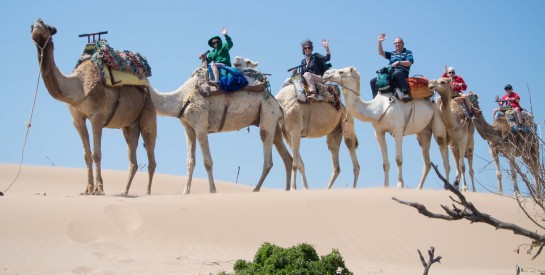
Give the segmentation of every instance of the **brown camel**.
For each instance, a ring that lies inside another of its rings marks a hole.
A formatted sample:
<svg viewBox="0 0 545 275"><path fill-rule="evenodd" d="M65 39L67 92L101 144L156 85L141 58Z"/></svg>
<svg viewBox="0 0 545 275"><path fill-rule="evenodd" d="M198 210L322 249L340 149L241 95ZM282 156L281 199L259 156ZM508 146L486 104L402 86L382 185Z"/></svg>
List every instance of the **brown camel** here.
<svg viewBox="0 0 545 275"><path fill-rule="evenodd" d="M61 73L55 63L53 51L54 47L52 37L56 32L56 28L47 25L39 18L32 26L32 37L37 47L42 76L45 84L52 97L67 104L75 127L81 138L84 151L84 159L87 167L88 175L86 188L83 194L103 195L104 191L101 173L101 148L102 128L121 128L128 146L129 168L129 176L123 195L128 194L131 183L138 168L136 156L136 151L140 134L142 135L147 153L149 180L146 194L150 194L153 176L156 166L154 152L156 136L156 111L145 87L133 86L126 86L116 89L105 86L101 83L97 70L90 60L85 61L76 68L72 74L67 76ZM86 124L87 118L91 122L93 138L93 151L91 152L89 136ZM93 180L93 160L95 165L95 177Z"/></svg>
<svg viewBox="0 0 545 275"><path fill-rule="evenodd" d="M428 87L438 92L441 97L441 115L447 129L447 139L454 157L457 172L454 186L458 188L460 181L460 177L463 184L462 191L468 191L465 175L465 167L464 156L468 159L469 173L471 179L473 192L475 192L473 163L474 141L474 135L475 127L472 121L467 118L460 105L454 100L452 100L452 89L450 85L451 80L448 78L441 78L439 79L430 81Z"/></svg>
<svg viewBox="0 0 545 275"><path fill-rule="evenodd" d="M207 70L205 65L197 69L189 79L175 91L168 93L161 93L151 87L151 97L159 115L175 117L179 119L185 129L187 148L187 179L183 194L189 194L191 189L192 177L196 161L195 157L196 141L199 142L204 160L204 165L208 175L210 193L216 192L213 175L213 164L209 147L208 134L213 133L236 131L252 125L259 126L261 139L263 143L263 156L264 160L262 174L254 190L255 192L259 191L266 177L273 166L272 153L273 143L283 159L286 171L286 190L289 190L290 169L291 157L283 142L280 128L283 115L281 106L271 94L264 88L260 91L242 91L205 97L200 94L196 87L198 82L206 76Z"/></svg>
<svg viewBox="0 0 545 275"><path fill-rule="evenodd" d="M356 188L360 169L356 153L358 143L354 128L354 118L341 103L339 111L332 104L324 102L301 103L297 100L295 86L293 85L285 85L275 97L283 107L285 111L285 127L283 127L283 134L286 140L291 147L293 156L292 173L292 189L296 190L296 172L298 168L301 173L304 188L308 190L308 185L306 179L304 165L299 153L301 138L316 138L326 136L326 142L331 155L333 166L333 170L327 188L331 188L340 172L339 155L340 144L343 137L350 154L352 160L354 177L353 182L353 188ZM307 133L303 137L302 133Z"/></svg>
<svg viewBox="0 0 545 275"><path fill-rule="evenodd" d="M535 131L513 131L505 116L499 116L491 125L486 122L481 111L476 110L474 122L478 133L488 142L491 156L495 163L496 169L496 174L498 182L498 193L503 195L502 182L502 173L500 168L499 159L500 154L508 159L510 166L510 173L514 187L514 192L520 193L517 181L517 172L515 168L516 164L515 162L517 157L521 157L523 162L534 178L537 190L540 190L539 171L539 142ZM525 125L532 129L535 129L535 124L530 116L525 116L526 121Z"/></svg>

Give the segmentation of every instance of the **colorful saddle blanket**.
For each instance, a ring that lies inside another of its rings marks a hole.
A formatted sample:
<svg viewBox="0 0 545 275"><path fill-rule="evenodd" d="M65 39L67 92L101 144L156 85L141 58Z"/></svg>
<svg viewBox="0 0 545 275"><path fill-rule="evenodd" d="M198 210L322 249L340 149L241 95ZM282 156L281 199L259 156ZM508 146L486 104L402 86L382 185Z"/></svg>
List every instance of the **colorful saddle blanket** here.
<svg viewBox="0 0 545 275"><path fill-rule="evenodd" d="M95 65L104 83L109 86L138 85L144 86L149 85L147 77L151 76L151 69L146 58L137 52L123 51L117 51L110 47L107 41L102 39L93 44L88 44L76 65L76 67L86 60L91 60Z"/></svg>
<svg viewBox="0 0 545 275"><path fill-rule="evenodd" d="M332 82L320 83L315 83L317 92L323 99L317 99L313 101L309 101L305 95L309 93L309 89L307 83L303 81L301 74L295 74L284 83L282 87L290 85L294 85L295 89L295 98L301 103L324 102L328 102L333 104L338 111L340 108L341 102L340 98L341 92L340 88L337 84Z"/></svg>
<svg viewBox="0 0 545 275"><path fill-rule="evenodd" d="M519 127L517 116L511 107L502 107L498 113L496 114L496 118L500 116L505 116L508 123L510 127L513 132L524 132L528 133L537 131L537 127L533 120L533 115L526 111L522 110L522 116L524 120L522 123L522 127Z"/></svg>
<svg viewBox="0 0 545 275"><path fill-rule="evenodd" d="M209 74L210 68L200 68L196 70L194 74L197 74L198 78L196 86L201 96L206 97L224 94L229 94L240 91L253 92L260 92L267 91L267 96L271 93L269 87L269 81L262 73L255 69L249 68L242 70L242 72L235 68L229 67L223 67L220 71L220 80L217 85L212 84L208 81L209 77L212 73Z"/></svg>

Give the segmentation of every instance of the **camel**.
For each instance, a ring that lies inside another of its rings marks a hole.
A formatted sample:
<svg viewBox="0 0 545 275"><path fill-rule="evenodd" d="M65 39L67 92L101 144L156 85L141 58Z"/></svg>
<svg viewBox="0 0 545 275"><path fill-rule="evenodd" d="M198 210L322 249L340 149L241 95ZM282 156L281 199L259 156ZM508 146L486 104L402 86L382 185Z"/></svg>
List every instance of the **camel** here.
<svg viewBox="0 0 545 275"><path fill-rule="evenodd" d="M447 130L447 137L454 159L456 167L456 179L453 185L458 188L461 179L463 183L462 191L468 191L465 174L465 166L464 155L468 162L469 174L471 179L473 192L475 192L473 163L474 141L474 135L475 127L472 120L468 120L461 107L456 101L452 100L452 90L449 78L441 78L439 79L430 81L428 86L431 90L435 90L441 97L441 115Z"/></svg>
<svg viewBox="0 0 545 275"><path fill-rule="evenodd" d="M516 160L517 157L521 157L523 162L534 178L537 191L540 187L539 172L539 142L535 131L527 132L523 131L519 132L514 132L508 122L506 116L498 116L491 126L485 120L481 111L476 109L474 122L475 127L482 138L488 142L491 156L494 161L496 168L496 174L498 182L498 193L503 195L502 182L502 173L500 169L499 158L500 154L508 159L510 166L510 172L514 187L514 192L519 194L520 192L517 181ZM532 117L526 116L526 125L533 125L532 129L536 129Z"/></svg>
<svg viewBox="0 0 545 275"><path fill-rule="evenodd" d="M418 189L422 189L425 180L431 167L429 155L431 137L433 133L440 150L447 179L450 169L448 160L447 137L445 126L441 119L439 109L431 102L424 99L413 100L405 103L393 97L391 93L379 93L373 100L368 102L361 100L360 95L360 74L353 66L341 69L327 70L323 77L325 81L333 81L341 85L348 111L356 118L365 122L371 122L382 153L384 176L384 186L389 188L389 170L390 166L385 138L385 133L388 132L394 136L396 147L396 162L398 169L398 181L397 188L403 188L404 184L402 172L402 165L403 161L402 150L403 136L416 134L421 147L424 165Z"/></svg>
<svg viewBox="0 0 545 275"><path fill-rule="evenodd" d="M292 189L296 190L296 172L298 168L301 173L304 188L308 190L308 186L305 174L304 164L299 153L301 138L316 138L326 136L326 142L331 155L333 166L332 174L329 181L327 188L331 189L340 172L339 157L339 152L341 141L343 137L350 154L353 166L354 179L353 180L353 188L356 188L360 169L356 153L358 142L354 128L354 118L341 103L339 111L330 103L325 102L303 103L299 102L296 97L295 85L285 85L275 97L283 107L285 111L283 134L292 151L293 162L292 167Z"/></svg>
<svg viewBox="0 0 545 275"><path fill-rule="evenodd" d="M149 178L147 194L151 193L152 181L156 166L154 151L156 138L156 111L145 87L133 86L124 86L120 88L111 88L103 85L98 76L98 72L93 63L88 60L80 64L71 75L67 76L61 73L55 63L53 51L54 45L52 37L56 32L56 28L47 25L39 18L32 26L32 38L37 47L41 73L46 87L53 98L67 104L75 127L82 141L84 152L84 158L87 168L87 185L83 194L90 195L104 195L103 182L101 174L101 148L102 128L122 129L128 147L129 169L129 176L123 195L127 195L134 176L138 168L136 153L140 133L143 139L148 158L148 168ZM91 151L89 136L86 124L87 119L91 122L93 138L93 150ZM95 165L95 177L93 180L93 161Z"/></svg>
<svg viewBox="0 0 545 275"><path fill-rule="evenodd" d="M207 74L206 63L199 67L188 80L173 92L162 93L150 86L150 94L159 115L179 118L185 130L187 147L187 179L183 194L189 194L191 189L192 177L196 161L195 157L196 139L199 142L204 160L204 165L208 175L210 193L216 193L213 175L213 165L208 140L208 133L214 133L236 131L252 125L259 126L261 139L263 143L263 152L264 162L261 176L253 192L259 191L266 177L273 166L272 153L272 144L276 147L284 162L286 171L286 190L289 190L290 169L291 157L282 140L281 126L283 115L281 107L276 100L265 88L260 92L240 91L226 94L204 97L197 90L197 82Z"/></svg>

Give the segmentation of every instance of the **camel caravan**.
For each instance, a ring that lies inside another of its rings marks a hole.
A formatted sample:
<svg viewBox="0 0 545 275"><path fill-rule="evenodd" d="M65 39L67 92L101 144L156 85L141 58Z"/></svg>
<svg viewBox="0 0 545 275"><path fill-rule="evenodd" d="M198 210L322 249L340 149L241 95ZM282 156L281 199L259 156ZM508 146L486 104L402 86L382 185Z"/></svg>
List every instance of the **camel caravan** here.
<svg viewBox="0 0 545 275"><path fill-rule="evenodd" d="M87 181L83 195L105 195L101 172L101 141L103 128L121 128L128 147L129 175L122 195L127 195L138 167L136 156L137 141L142 136L148 159L148 181L147 194L151 194L151 188L156 165L154 152L157 133L157 114L179 119L185 131L187 150L187 178L183 193L190 194L193 173L196 163L196 147L199 142L208 177L210 194L216 192L208 134L235 131L251 126L258 126L263 148L263 166L261 175L253 191L259 191L273 165L272 150L273 144L284 162L286 177L286 190L295 190L298 170L305 189L309 189L300 147L302 138L316 138L325 136L333 166L327 189L332 188L340 172L339 151L343 139L351 157L353 169L353 188L357 188L360 166L356 152L358 141L354 126L354 118L371 123L382 153L385 187L389 186L389 163L385 135L390 132L395 141L396 162L398 174L397 188L404 188L402 147L404 135L416 135L421 148L424 165L417 189L422 189L431 166L429 153L432 135L439 148L447 181L450 171L448 149L449 145L455 160L456 172L455 187L462 181L462 191L470 191L465 176L465 157L468 161L472 191L475 192L473 167L474 129L489 143L492 157L496 163L499 193L503 193L498 155L505 155L512 164L515 157L523 157L537 182L538 157L530 158L540 153L532 115L524 115L523 129L510 127L510 113L499 116L491 126L483 118L475 94L470 94L473 106L464 103L465 96L458 98L449 77L429 81L423 77L408 77L408 70L412 63L412 53L404 48L402 38L395 38L395 52L386 52L381 49L385 34L379 35L379 55L391 60L389 66L377 72L377 78L372 80L373 100L363 101L360 94L360 75L356 68L331 69L328 40L321 41L327 55L313 53L313 43L307 40L302 43L303 58L301 65L288 69L293 74L285 82L276 96L272 95L267 75L259 71L257 62L238 56L231 61L229 49L234 45L225 28L221 31L225 41L216 35L207 42L211 49L200 55L202 62L180 87L170 92L159 92L150 83L151 69L145 57L136 52L116 51L101 36L107 32L79 35L88 38L88 42L71 75L63 75L55 64L53 36L57 30L38 19L32 26L32 38L37 47L40 70L46 87L52 97L67 104L75 127L81 138L87 170ZM441 96L439 105L431 100L435 92ZM86 123L88 119L91 125L92 147ZM515 177L513 177L515 192L519 191Z"/></svg>

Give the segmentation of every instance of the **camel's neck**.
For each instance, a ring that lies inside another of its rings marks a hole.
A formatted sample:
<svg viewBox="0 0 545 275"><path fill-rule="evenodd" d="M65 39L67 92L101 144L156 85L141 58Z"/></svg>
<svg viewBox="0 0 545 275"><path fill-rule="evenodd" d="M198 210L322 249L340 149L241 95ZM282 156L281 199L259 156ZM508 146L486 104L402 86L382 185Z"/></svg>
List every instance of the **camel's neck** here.
<svg viewBox="0 0 545 275"><path fill-rule="evenodd" d="M155 89L150 86L150 92L151 98L154 104L158 114L164 116L169 116L178 117L182 108L186 103L191 98L190 93L194 92L195 84L192 77L175 91L167 93L162 93Z"/></svg>
<svg viewBox="0 0 545 275"><path fill-rule="evenodd" d="M378 95L374 100L368 102L361 99L356 93L350 90L359 91L360 89L359 80L357 84L349 85L346 87L343 86L343 93L345 97L346 105L348 111L352 113L357 119L367 122L378 122L380 118L384 112L383 104L388 104L388 98L382 95Z"/></svg>
<svg viewBox="0 0 545 275"><path fill-rule="evenodd" d="M482 115L483 114L477 114L473 120L476 128L481 137L489 142L494 144L498 144L501 140L502 136L500 131L496 130L493 126L487 123Z"/></svg>
<svg viewBox="0 0 545 275"><path fill-rule="evenodd" d="M43 50L43 57L41 57L41 50L38 46L38 62L41 58L41 73L46 87L51 96L60 101L70 104L78 102L84 98L83 88L79 79L73 76L68 77L62 74L55 63L53 51L54 47L52 40L50 40L45 46Z"/></svg>

